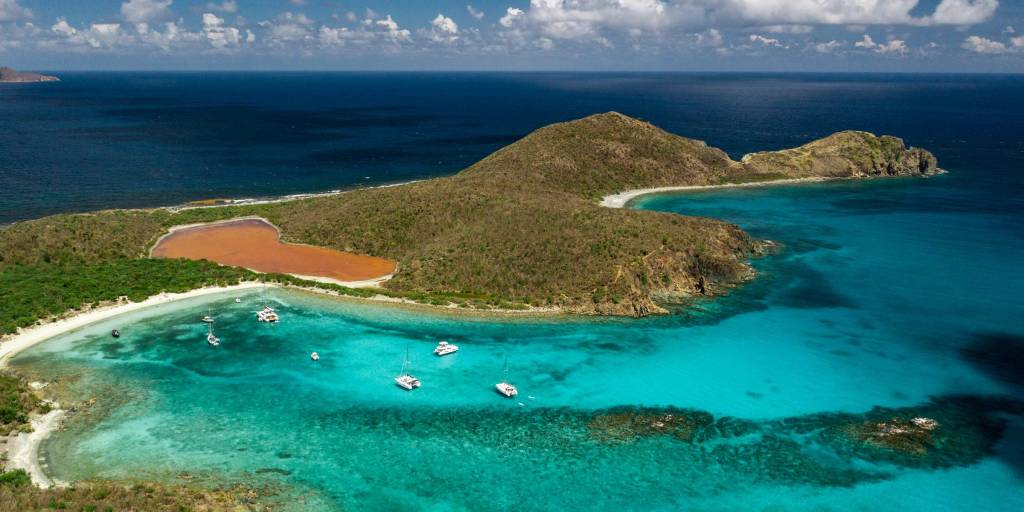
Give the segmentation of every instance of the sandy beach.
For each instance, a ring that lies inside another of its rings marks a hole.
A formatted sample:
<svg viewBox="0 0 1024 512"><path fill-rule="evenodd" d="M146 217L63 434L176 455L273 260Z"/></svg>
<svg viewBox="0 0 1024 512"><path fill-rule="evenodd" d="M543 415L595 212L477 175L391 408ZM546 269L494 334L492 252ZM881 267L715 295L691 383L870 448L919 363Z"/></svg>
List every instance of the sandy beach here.
<svg viewBox="0 0 1024 512"><path fill-rule="evenodd" d="M285 243L280 240L280 230L265 219L257 217L246 217L206 224L177 226L159 239L150 252L150 256L156 258L177 258L204 259L227 265L242 267L259 272L284 273L307 279L353 287L376 286L393 276L397 267L395 262L382 258L348 253L332 249L302 244Z"/></svg>
<svg viewBox="0 0 1024 512"><path fill-rule="evenodd" d="M24 329L7 340L0 342L0 368L6 365L7 361L15 355L35 345L71 330L126 313L149 307L185 299L224 292L261 287L265 284L252 282L225 287L208 287L181 293L163 293L149 298L143 301L110 305L75 314L69 317L52 322ZM8 439L6 449L7 460L6 469L23 469L30 475L34 484L42 488L47 488L55 484L44 472L38 460L38 450L41 443L51 433L59 427L66 412L56 408L46 414L33 418L31 423L33 428L32 432L19 434Z"/></svg>
<svg viewBox="0 0 1024 512"><path fill-rule="evenodd" d="M601 206L612 208L624 208L628 203L641 196L661 193L691 191L727 188L741 188L791 184L829 181L849 178L833 178L811 177L809 178L796 178L744 183L735 183L716 185L672 186L629 190L606 196L600 202Z"/></svg>

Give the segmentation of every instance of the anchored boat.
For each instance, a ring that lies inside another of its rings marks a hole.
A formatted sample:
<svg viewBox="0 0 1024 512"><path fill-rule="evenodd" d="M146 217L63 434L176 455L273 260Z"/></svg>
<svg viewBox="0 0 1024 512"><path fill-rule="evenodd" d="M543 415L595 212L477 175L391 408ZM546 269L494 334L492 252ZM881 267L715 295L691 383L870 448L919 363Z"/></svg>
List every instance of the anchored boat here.
<svg viewBox="0 0 1024 512"><path fill-rule="evenodd" d="M509 382L508 375L508 365L507 358L506 356L502 381L495 385L497 392L507 398L512 398L517 396L518 392L517 388Z"/></svg>
<svg viewBox="0 0 1024 512"><path fill-rule="evenodd" d="M397 385L403 389L410 391L421 386L420 380L409 373L408 374L409 362L409 351L407 346L406 354L403 363L400 375L394 379Z"/></svg>
<svg viewBox="0 0 1024 512"><path fill-rule="evenodd" d="M446 341L441 341L434 350L434 354L438 356L442 356L454 353L458 351L459 347Z"/></svg>
<svg viewBox="0 0 1024 512"><path fill-rule="evenodd" d="M273 323L278 321L279 317L275 310L268 305L265 305L264 309L256 313L257 320L260 322L264 322Z"/></svg>
<svg viewBox="0 0 1024 512"><path fill-rule="evenodd" d="M208 333L207 340L209 345L216 347L220 345L220 339L214 335L212 323L208 323Z"/></svg>

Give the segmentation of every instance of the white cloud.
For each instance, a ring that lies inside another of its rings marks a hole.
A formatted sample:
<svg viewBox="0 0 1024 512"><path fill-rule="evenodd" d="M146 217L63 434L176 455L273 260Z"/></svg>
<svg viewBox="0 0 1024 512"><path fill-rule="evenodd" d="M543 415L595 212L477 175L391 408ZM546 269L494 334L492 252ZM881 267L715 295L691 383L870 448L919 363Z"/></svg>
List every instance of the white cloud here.
<svg viewBox="0 0 1024 512"><path fill-rule="evenodd" d="M378 29L383 31L392 41L397 43L402 42L407 42L411 41L411 32L406 29L402 29L389 13L384 19L376 20L375 24Z"/></svg>
<svg viewBox="0 0 1024 512"><path fill-rule="evenodd" d="M920 5L920 0L531 0L527 11L510 7L498 23L507 28L521 19L526 19L537 33L556 38L583 38L600 39L606 30L622 31L634 38L644 34L659 35L675 29L693 31L710 28L747 27L763 27L770 33L804 34L813 30L813 25L910 25L917 26L940 25L965 25L990 20L999 4L998 0L941 0L931 14L924 16L910 13Z"/></svg>
<svg viewBox="0 0 1024 512"><path fill-rule="evenodd" d="M221 51L228 51L239 46L242 41L241 33L237 27L228 27L224 25L224 19L217 16L211 13L204 13L202 16L202 32L211 46L216 50Z"/></svg>
<svg viewBox="0 0 1024 512"><path fill-rule="evenodd" d="M458 35L459 30L458 26L454 20L440 13L430 22L431 28L429 34L429 38L435 42L446 43L453 43L460 39Z"/></svg>
<svg viewBox="0 0 1024 512"><path fill-rule="evenodd" d="M31 10L20 5L19 6L18 0L0 0L0 22L11 21L27 18L31 18L33 15Z"/></svg>
<svg viewBox="0 0 1024 512"><path fill-rule="evenodd" d="M131 41L132 37L122 32L120 23L91 24L88 29L79 30L68 24L64 18L58 18L57 23L51 26L51 33L58 37L58 41L71 47L81 49L87 48L100 49L108 49Z"/></svg>
<svg viewBox="0 0 1024 512"><path fill-rule="evenodd" d="M1002 54L1007 53L1009 49L1006 44L983 37L973 35L966 38L962 44L963 48L973 52L984 54Z"/></svg>
<svg viewBox="0 0 1024 512"><path fill-rule="evenodd" d="M302 6L306 5L306 0L289 0L292 5L301 6Z"/></svg>
<svg viewBox="0 0 1024 512"><path fill-rule="evenodd" d="M507 10L505 15L499 19L499 24L504 27L508 28L513 26L517 21L523 17L525 13L522 9L510 7Z"/></svg>
<svg viewBox="0 0 1024 512"><path fill-rule="evenodd" d="M816 52L825 54L834 52L845 45L845 43L835 40L831 40L831 41L814 44L812 47Z"/></svg>
<svg viewBox="0 0 1024 512"><path fill-rule="evenodd" d="M1013 53L1024 51L1024 36L1010 38L1008 43L997 41L976 35L972 35L964 39L961 47L967 50L977 53L995 55Z"/></svg>
<svg viewBox="0 0 1024 512"><path fill-rule="evenodd" d="M236 0L225 0L220 3L210 2L206 4L205 9L207 11L213 12L217 12L234 13L238 11L238 6Z"/></svg>
<svg viewBox="0 0 1024 512"><path fill-rule="evenodd" d="M752 43L756 43L762 46L771 47L783 47L783 44L777 39L773 38L769 38L761 35L755 34L751 34L748 39Z"/></svg>
<svg viewBox="0 0 1024 512"><path fill-rule="evenodd" d="M431 21L431 25L436 29L445 34L458 34L458 25L449 17L444 16L444 15L440 13Z"/></svg>
<svg viewBox="0 0 1024 512"><path fill-rule="evenodd" d="M170 7L174 0L126 0L121 6L120 10L122 18L127 21L132 23L149 22L154 20L165 19L170 15Z"/></svg>
<svg viewBox="0 0 1024 512"><path fill-rule="evenodd" d="M934 24L944 24L969 25L984 22L991 18L999 4L999 0L942 0L931 17L925 19Z"/></svg>
<svg viewBox="0 0 1024 512"><path fill-rule="evenodd" d="M485 14L484 12L475 8L471 5L466 5L466 9L468 14L473 18L477 20L484 18Z"/></svg>
<svg viewBox="0 0 1024 512"><path fill-rule="evenodd" d="M358 18L355 12L351 11L347 11L345 15L345 19L350 22L356 22Z"/></svg>
<svg viewBox="0 0 1024 512"><path fill-rule="evenodd" d="M901 55L906 54L908 50L905 41L897 39L893 39L885 43L876 43L869 35L865 34L861 41L855 42L854 46L882 54L894 54Z"/></svg>

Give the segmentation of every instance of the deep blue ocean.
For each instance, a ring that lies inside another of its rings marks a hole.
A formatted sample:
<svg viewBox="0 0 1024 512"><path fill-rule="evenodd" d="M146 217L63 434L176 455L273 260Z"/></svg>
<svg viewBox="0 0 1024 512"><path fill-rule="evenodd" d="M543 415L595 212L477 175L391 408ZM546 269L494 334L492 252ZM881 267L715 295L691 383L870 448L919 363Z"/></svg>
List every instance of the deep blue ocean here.
<svg viewBox="0 0 1024 512"><path fill-rule="evenodd" d="M543 73L524 74L420 73L70 73L59 73L62 83L0 84L0 223L61 212L174 204L205 198L271 196L393 182L454 173L542 125L611 110L644 119L675 133L703 140L738 157L747 152L794 146L844 128L902 135L908 143L929 148L951 169L984 169L971 183L993 189L992 206L1020 196L1020 163L1024 155L1024 76L744 74L613 74Z"/></svg>
<svg viewBox="0 0 1024 512"><path fill-rule="evenodd" d="M28 128L4 132L3 207L8 219L103 206L165 204L206 197L247 197L322 190L450 173L545 123L614 109L723 148L731 154L793 146L844 128L894 134L934 152L948 174L926 179L865 180L647 196L631 207L726 219L782 245L779 253L752 261L759 277L728 295L667 316L640 320L548 317L514 320L340 300L287 289L215 295L142 310L68 333L20 354L11 365L71 399L98 399L42 445L47 473L59 479L130 478L275 486L284 510L863 511L951 512L1024 510L1024 173L1024 78L1006 76L463 74L294 74L274 75L82 74L61 83L2 89L4 114L14 111ZM907 453L871 444L857 434L865 424L915 416L935 418L941 425L924 453ZM392 384L407 348L424 387L408 394ZM667 434L647 427L667 414L694 422L692 436ZM505 362L522 395L508 401L492 391ZM269 300L282 314L280 325L256 324L252 312ZM198 316L214 313L221 347L209 348ZM436 359L430 351L443 338L463 347L456 355ZM35 161L19 158L12 174L9 155L35 147Z"/></svg>

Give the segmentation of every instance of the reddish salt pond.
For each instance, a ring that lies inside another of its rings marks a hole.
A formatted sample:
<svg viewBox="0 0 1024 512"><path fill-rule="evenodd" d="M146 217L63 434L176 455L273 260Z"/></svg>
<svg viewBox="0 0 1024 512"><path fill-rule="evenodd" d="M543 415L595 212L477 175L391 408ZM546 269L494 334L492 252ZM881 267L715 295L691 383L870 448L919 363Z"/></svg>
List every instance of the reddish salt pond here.
<svg viewBox="0 0 1024 512"><path fill-rule="evenodd" d="M262 219L244 219L235 221L197 226L179 229L161 239L151 252L151 256L157 258L175 258L204 259L227 265L238 266L261 272L284 273L348 283L377 280L393 274L396 268L395 263L389 260L370 256L358 255L315 246L281 243L277 228Z"/></svg>

